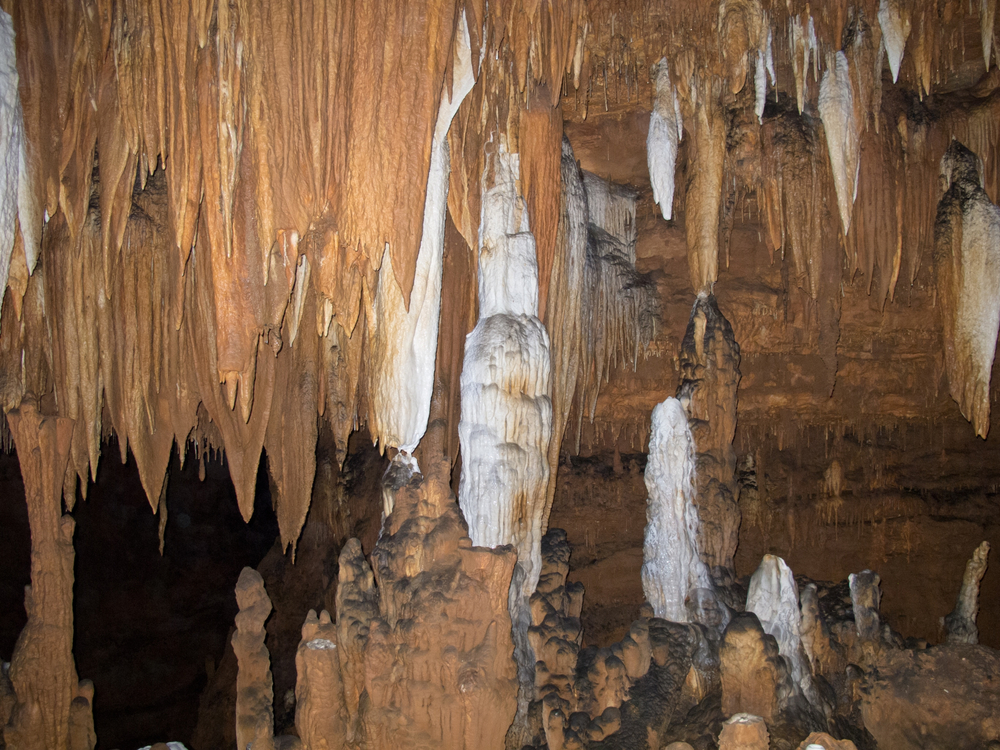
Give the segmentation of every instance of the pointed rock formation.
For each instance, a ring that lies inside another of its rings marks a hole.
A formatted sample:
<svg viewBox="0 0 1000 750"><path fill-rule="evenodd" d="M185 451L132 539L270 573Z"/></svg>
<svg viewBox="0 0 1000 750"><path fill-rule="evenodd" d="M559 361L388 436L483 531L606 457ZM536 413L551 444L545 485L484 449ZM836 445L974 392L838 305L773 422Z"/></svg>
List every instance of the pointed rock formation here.
<svg viewBox="0 0 1000 750"><path fill-rule="evenodd" d="M701 556L713 577L723 579L728 576L718 574L723 570L732 571L740 521L740 511L737 503L736 458L733 446L737 417L737 392L740 379L740 349L728 320L722 315L713 294L700 294L695 302L681 347L680 358L681 381L676 394L687 414L695 446L697 471L694 475L697 509L699 518L698 541Z"/></svg>
<svg viewBox="0 0 1000 750"><path fill-rule="evenodd" d="M959 142L953 140L940 162L941 186L945 192L938 205L935 227L934 265L937 277L937 291L942 317L946 368L950 390L963 415L972 422L977 435L986 438L990 422L990 382L1000 323L1000 296L995 292L1000 286L1000 209L990 201L982 186L982 164L979 157Z"/></svg>
<svg viewBox="0 0 1000 750"><path fill-rule="evenodd" d="M237 681L236 716L237 747L252 747L258 750L274 750L273 694L269 652L264 643L266 637L265 624L272 610L271 602L265 590L262 576L255 570L246 566L241 572L236 588L237 603L240 610L236 617L236 630L232 639L232 644L239 666Z"/></svg>
<svg viewBox="0 0 1000 750"><path fill-rule="evenodd" d="M337 629L328 612L324 610L318 618L314 610L310 610L302 629L302 639L296 655L297 682L295 691L296 703L295 723L298 734L307 750L342 750L347 742L347 719L337 640Z"/></svg>
<svg viewBox="0 0 1000 750"><path fill-rule="evenodd" d="M653 109L651 113L647 141L647 161L653 192L653 201L659 205L663 218L668 221L672 219L673 204L675 188L675 174L678 145L683 136L683 123L676 93L670 79L669 68L666 58L662 58L655 67L654 85L655 95Z"/></svg>
<svg viewBox="0 0 1000 750"><path fill-rule="evenodd" d="M712 585L708 570L699 553L699 514L694 502L695 460L694 445L686 414L678 399L668 398L653 410L648 459L645 475L648 497L642 573L643 589L656 617L680 623L689 622L688 602L696 590L711 591Z"/></svg>
<svg viewBox="0 0 1000 750"><path fill-rule="evenodd" d="M976 623L979 607L979 599L980 583L986 570L990 544L984 540L974 552L972 557L967 563L955 610L944 618L944 625L947 632L946 642L950 644L966 644L973 645L978 643L978 629Z"/></svg>

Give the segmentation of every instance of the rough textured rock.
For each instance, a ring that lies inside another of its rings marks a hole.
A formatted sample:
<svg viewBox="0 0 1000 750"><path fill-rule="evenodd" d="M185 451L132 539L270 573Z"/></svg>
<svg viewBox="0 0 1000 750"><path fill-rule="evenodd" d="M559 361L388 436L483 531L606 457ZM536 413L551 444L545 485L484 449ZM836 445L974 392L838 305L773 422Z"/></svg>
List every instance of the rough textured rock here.
<svg viewBox="0 0 1000 750"><path fill-rule="evenodd" d="M26 402L5 416L19 456L31 529L31 585L25 588L25 606L29 619L17 640L8 673L17 698L4 731L6 746L12 750L92 750L95 741L91 711L93 684L78 681L72 652L73 638L73 606L72 601L74 553L72 540L75 524L71 516L62 514L62 491L63 477L69 456L73 422L65 418L43 417L32 403Z"/></svg>
<svg viewBox="0 0 1000 750"><path fill-rule="evenodd" d="M787 668L780 657L776 641L764 632L757 617L751 613L743 613L733 617L726 629L720 650L723 714L730 715L743 713L761 717L769 724L777 719L780 706L779 690L787 679Z"/></svg>
<svg viewBox="0 0 1000 750"><path fill-rule="evenodd" d="M976 623L979 607L979 599L980 583L986 570L990 544L984 540L974 552L972 557L967 563L955 610L944 618L944 625L947 632L947 643L952 645L963 644L974 645L978 643L978 630Z"/></svg>
<svg viewBox="0 0 1000 750"><path fill-rule="evenodd" d="M865 676L861 707L864 725L880 746L907 750L919 748L985 747L1000 736L1000 659L996 651L979 646L940 646L922 651L886 651L875 664L876 669Z"/></svg>
<svg viewBox="0 0 1000 750"><path fill-rule="evenodd" d="M694 304L680 350L680 382L677 393L688 415L696 453L696 501L699 515L698 542L701 555L713 577L725 579L724 570L732 571L740 521L740 511L736 501L736 457L733 445L737 415L737 391L740 381L740 349L729 322L721 313L714 295L701 293Z"/></svg>
<svg viewBox="0 0 1000 750"><path fill-rule="evenodd" d="M820 732L811 733L798 747L797 750L857 750L855 744L849 740L838 740L826 733Z"/></svg>
<svg viewBox="0 0 1000 750"><path fill-rule="evenodd" d="M719 750L763 750L769 747L769 734L763 718L747 713L738 713L727 720L719 737Z"/></svg>
<svg viewBox="0 0 1000 750"><path fill-rule="evenodd" d="M237 583L236 596L240 610L236 618L236 630L231 641L239 665L236 700L236 738L238 747L251 747L272 750L274 745L273 694L269 652L264 644L266 636L265 623L272 611L271 602L265 590L263 579L257 571L251 568L244 568Z"/></svg>
<svg viewBox="0 0 1000 750"><path fill-rule="evenodd" d="M377 748L501 748L515 712L517 686L507 599L515 559L511 549L490 550L472 546L453 494L448 490L449 462L443 456L425 467L425 475L396 490L395 505L372 555L378 590L378 616L371 619L364 651L364 686L368 699L361 704L361 724L367 746ZM345 605L337 620L353 615Z"/></svg>
<svg viewBox="0 0 1000 750"><path fill-rule="evenodd" d="M306 750L334 750L345 747L347 739L347 718L337 641L337 629L328 612L324 610L318 617L311 609L302 628L302 641L296 655L296 669L298 677L296 685L296 729Z"/></svg>

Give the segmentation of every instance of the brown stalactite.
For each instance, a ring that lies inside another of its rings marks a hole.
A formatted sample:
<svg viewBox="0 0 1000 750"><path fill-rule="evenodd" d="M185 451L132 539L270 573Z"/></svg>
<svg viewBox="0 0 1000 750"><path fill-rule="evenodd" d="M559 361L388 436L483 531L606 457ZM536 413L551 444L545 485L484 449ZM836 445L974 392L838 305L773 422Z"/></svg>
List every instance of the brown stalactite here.
<svg viewBox="0 0 1000 750"><path fill-rule="evenodd" d="M62 483L71 448L74 421L60 417L43 417L32 403L25 401L18 408L7 413L7 421L16 446L25 488L32 541L31 560L31 585L26 588L25 599L28 621L17 640L10 668L10 677L17 699L10 722L5 731L6 746L12 750L78 750L70 741L71 724L78 726L89 708L94 689L78 682L72 650L73 641L74 519L62 513ZM74 702L81 697L87 705L74 708Z"/></svg>

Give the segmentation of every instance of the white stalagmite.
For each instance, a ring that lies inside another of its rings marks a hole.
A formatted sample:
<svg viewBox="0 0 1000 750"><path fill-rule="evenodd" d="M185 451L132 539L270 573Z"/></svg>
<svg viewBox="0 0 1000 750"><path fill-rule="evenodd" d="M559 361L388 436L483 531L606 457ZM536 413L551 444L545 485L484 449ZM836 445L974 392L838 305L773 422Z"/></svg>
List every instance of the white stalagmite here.
<svg viewBox="0 0 1000 750"><path fill-rule="evenodd" d="M683 136L683 124L676 92L671 82L667 60L663 57L656 66L654 107L651 114L647 142L647 161L653 192L654 202L659 204L664 220L672 219L672 210L675 187L675 173L678 145Z"/></svg>
<svg viewBox="0 0 1000 750"><path fill-rule="evenodd" d="M826 137L844 235L849 231L853 206L856 195L860 161L860 130L854 108L853 92L847 57L842 51L838 51L833 59L829 61L821 83L818 106Z"/></svg>
<svg viewBox="0 0 1000 750"><path fill-rule="evenodd" d="M492 158L492 185L484 179L480 235L479 322L467 338L461 380L461 416L459 434L463 464L458 498L474 545L493 547L511 543L518 551L519 590L525 598L533 592L540 574L543 515L549 471L547 457L552 425L549 342L547 332L537 316L538 280L534 238L529 231L526 205L516 191L519 174L518 154L509 154L501 142Z"/></svg>
<svg viewBox="0 0 1000 750"><path fill-rule="evenodd" d="M911 22L908 9L903 6L901 0L880 0L877 16L882 32L882 40L886 50L894 84L897 81L906 43L911 30ZM882 72L876 69L875 74L879 78Z"/></svg>
<svg viewBox="0 0 1000 750"><path fill-rule="evenodd" d="M668 398L653 409L648 461L645 473L645 482L648 494L647 507L647 522L643 552L642 583L645 596L652 606L655 616L675 622L688 622L686 600L700 590L712 592L713 588L707 568L701 559L697 543L699 519L694 500L695 457L693 440L685 411L678 398Z"/></svg>
<svg viewBox="0 0 1000 750"><path fill-rule="evenodd" d="M18 92L14 31L11 16L0 9L0 305L7 283L15 236L15 230L20 194L20 176L24 159L24 138L22 116Z"/></svg>
<svg viewBox="0 0 1000 750"><path fill-rule="evenodd" d="M369 333L373 364L369 369L369 393L373 403L372 430L383 448L393 446L409 454L416 447L426 430L432 394L440 309L444 236L449 175L448 128L461 103L474 84L468 26L463 13L457 39L451 97L445 85L433 137L421 236L408 311L394 275L390 253L385 251L374 301L374 314L369 319Z"/></svg>
<svg viewBox="0 0 1000 750"><path fill-rule="evenodd" d="M801 614L798 590L792 571L780 557L768 554L764 556L758 568L752 576L749 586L746 609L756 614L764 631L776 638L780 654L788 661L792 678L808 697L812 691L812 683L809 665L801 637Z"/></svg>

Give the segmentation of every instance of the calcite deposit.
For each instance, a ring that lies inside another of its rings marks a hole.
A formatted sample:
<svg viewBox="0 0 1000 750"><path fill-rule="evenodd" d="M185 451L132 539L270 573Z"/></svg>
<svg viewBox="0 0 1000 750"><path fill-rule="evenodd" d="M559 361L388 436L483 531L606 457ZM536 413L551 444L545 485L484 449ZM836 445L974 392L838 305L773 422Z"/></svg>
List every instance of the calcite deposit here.
<svg viewBox="0 0 1000 750"><path fill-rule="evenodd" d="M1000 579L986 552L999 541L996 347L1000 322L1000 116L996 0L465 1L345 0L7 0L0 12L0 447L0 523L0 659L0 744L14 748L135 747L165 741L275 749L446 747L650 748L750 745L857 747L1000 743L990 668L1000 641ZM251 527L192 517L215 466L225 486L210 508L234 508ZM264 527L271 550L217 569L212 555ZM161 561L139 564L119 538L141 527ZM95 575L95 554L124 558L107 570L135 574L141 586ZM203 661L184 638L193 629L227 648ZM187 461L209 479L198 492L178 483ZM125 502L140 487L154 519ZM105 529L82 531L94 517L116 519Z"/></svg>

